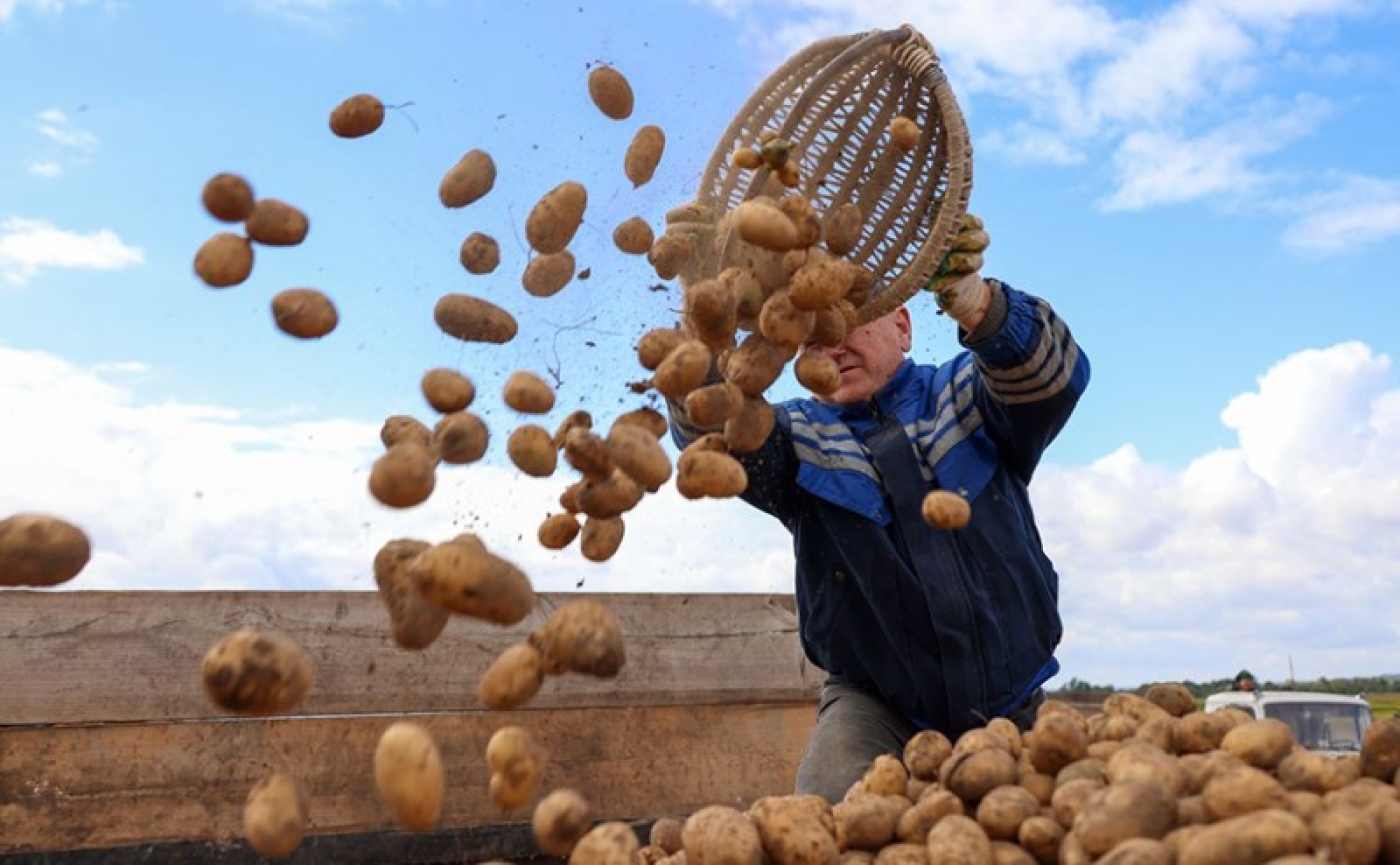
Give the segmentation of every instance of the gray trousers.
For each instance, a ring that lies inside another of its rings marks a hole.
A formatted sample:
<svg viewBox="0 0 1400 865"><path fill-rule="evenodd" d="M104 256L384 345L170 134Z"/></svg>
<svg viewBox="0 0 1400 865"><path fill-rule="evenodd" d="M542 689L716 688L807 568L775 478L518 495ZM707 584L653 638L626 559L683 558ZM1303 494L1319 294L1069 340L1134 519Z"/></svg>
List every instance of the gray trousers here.
<svg viewBox="0 0 1400 865"><path fill-rule="evenodd" d="M919 730L909 720L877 698L832 676L822 687L814 726L797 771L796 793L820 795L833 803L840 802L850 787L862 778L875 758L884 754L902 755L905 745ZM1031 699L1008 716L1024 731L1033 725L1037 709L1044 699L1043 691L1038 689Z"/></svg>

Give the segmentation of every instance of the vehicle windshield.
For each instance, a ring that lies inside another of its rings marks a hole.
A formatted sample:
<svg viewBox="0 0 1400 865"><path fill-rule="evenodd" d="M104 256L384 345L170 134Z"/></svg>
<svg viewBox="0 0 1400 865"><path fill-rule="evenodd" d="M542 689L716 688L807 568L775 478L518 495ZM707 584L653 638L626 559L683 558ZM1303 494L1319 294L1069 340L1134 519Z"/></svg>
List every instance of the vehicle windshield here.
<svg viewBox="0 0 1400 865"><path fill-rule="evenodd" d="M1366 707L1353 705L1318 703L1270 703L1263 708L1265 716L1283 721L1290 726L1298 743L1309 750L1341 751L1360 751L1362 739L1370 720L1370 714Z"/></svg>

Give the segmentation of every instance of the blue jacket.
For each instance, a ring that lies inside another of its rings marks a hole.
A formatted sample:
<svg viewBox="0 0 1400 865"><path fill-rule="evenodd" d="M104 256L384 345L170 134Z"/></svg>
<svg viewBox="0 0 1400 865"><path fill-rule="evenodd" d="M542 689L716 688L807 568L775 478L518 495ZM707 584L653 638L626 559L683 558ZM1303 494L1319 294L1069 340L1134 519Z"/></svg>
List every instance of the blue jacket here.
<svg viewBox="0 0 1400 865"><path fill-rule="evenodd" d="M1057 607L1058 577L1042 547L1028 495L1028 484L1042 454L1066 421L1089 379L1089 364L1064 324L1045 302L992 281L994 297L986 318L974 334L961 334L965 350L938 367L905 361L891 380L868 404L834 405L801 398L775 406L778 421L764 446L739 456L749 475L745 501L779 519L793 535L800 634L805 653L820 668L880 697L917 724L955 736L1017 707L1059 669L1053 655L1063 632ZM930 528L910 504L899 515L866 446L883 421L896 416L917 459L919 494L937 487L962 493L972 505L969 525L953 532ZM678 417L673 434L681 446L700 431Z"/></svg>

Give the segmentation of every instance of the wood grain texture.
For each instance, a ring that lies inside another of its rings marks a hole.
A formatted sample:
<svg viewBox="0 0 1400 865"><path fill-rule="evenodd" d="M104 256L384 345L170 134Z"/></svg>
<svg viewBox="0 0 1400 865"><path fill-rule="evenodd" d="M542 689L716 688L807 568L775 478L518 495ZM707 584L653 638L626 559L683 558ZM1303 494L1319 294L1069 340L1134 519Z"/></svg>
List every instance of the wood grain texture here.
<svg viewBox="0 0 1400 865"><path fill-rule="evenodd" d="M71 592L5 591L0 616L0 725L213 719L225 716L203 693L198 670L203 655L224 633L244 626L276 629L299 641L311 657L317 679L298 714L451 712L481 710L475 689L479 675L501 650L523 639L559 605L578 597L606 602L618 616L626 641L627 663L619 677L607 681L574 674L549 678L529 708L718 704L815 700L823 674L803 658L791 595L543 594L529 618L510 628L456 616L439 639L424 651L401 650L390 640L387 613L375 592Z"/></svg>
<svg viewBox="0 0 1400 865"><path fill-rule="evenodd" d="M358 715L0 728L0 853L87 849L166 841L233 842L241 832L242 807L251 786L271 771L286 771L301 779L311 793L311 834L397 830L373 785L372 755L380 733L401 715ZM690 813L709 803L743 807L762 795L790 793L799 757L814 719L814 705L806 702L744 703L689 706L594 707L544 710L413 714L408 717L435 735L448 775L442 827L468 827L528 820L528 811L504 815L489 801L484 752L491 734L501 726L515 724L530 730L548 757L536 798L557 787L574 787L591 802L599 819L637 820Z"/></svg>

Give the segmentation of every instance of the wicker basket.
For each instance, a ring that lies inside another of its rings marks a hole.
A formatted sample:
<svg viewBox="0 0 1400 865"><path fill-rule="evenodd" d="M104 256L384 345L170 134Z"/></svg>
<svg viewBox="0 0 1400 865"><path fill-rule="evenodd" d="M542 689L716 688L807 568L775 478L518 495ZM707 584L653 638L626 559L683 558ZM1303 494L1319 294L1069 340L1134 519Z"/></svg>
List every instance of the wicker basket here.
<svg viewBox="0 0 1400 865"><path fill-rule="evenodd" d="M718 141L701 180L695 201L667 214L668 225L697 233L701 252L681 275L685 283L714 276L726 263L733 237L723 217L744 201L774 188L769 169L745 170L732 166L730 157L739 146L751 146L765 129L794 144L802 180L794 191L805 195L819 214L849 201L858 205L865 217L860 242L846 257L872 271L876 287L861 312L862 322L880 317L906 302L927 284L950 247L970 195L972 175L971 146L963 116L931 45L917 30L907 24L895 30L874 31L818 41L788 59L757 88ZM887 130L892 119L903 114L920 126L921 136L914 148L900 152L888 145Z"/></svg>

